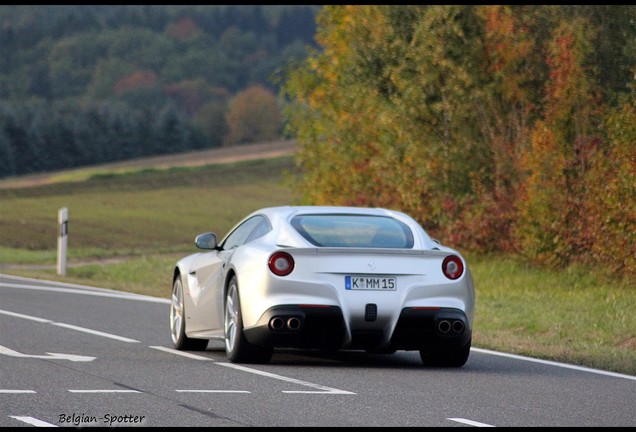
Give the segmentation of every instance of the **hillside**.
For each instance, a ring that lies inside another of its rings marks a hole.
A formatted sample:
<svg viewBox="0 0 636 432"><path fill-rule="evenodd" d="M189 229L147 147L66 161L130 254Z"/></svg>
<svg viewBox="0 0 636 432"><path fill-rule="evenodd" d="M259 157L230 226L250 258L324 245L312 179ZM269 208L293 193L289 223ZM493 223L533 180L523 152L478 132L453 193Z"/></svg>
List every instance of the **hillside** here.
<svg viewBox="0 0 636 432"><path fill-rule="evenodd" d="M288 139L284 132L283 102L277 98L287 69L305 58L309 48L315 45L316 16L322 6L297 5L9 5L0 8L0 178L35 174L144 157L202 150L221 146Z"/></svg>
<svg viewBox="0 0 636 432"><path fill-rule="evenodd" d="M175 154L132 159L118 162L84 167L74 169L0 179L0 189L22 188L54 183L60 181L78 181L103 172L124 172L148 169L157 169L186 166L198 166L211 164L226 163L290 155L295 152L296 140L285 140L232 146Z"/></svg>

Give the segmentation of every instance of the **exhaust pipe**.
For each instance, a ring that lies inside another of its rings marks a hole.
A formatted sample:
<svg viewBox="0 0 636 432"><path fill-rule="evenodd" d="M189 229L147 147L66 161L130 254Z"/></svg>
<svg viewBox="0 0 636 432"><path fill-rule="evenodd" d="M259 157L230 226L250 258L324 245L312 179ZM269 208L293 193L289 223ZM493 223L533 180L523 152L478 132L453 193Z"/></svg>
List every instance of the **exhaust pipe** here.
<svg viewBox="0 0 636 432"><path fill-rule="evenodd" d="M270 328L273 330L279 330L283 329L285 325L284 320L280 317L274 317L270 319L269 324Z"/></svg>
<svg viewBox="0 0 636 432"><path fill-rule="evenodd" d="M286 329L290 330L295 331L300 329L302 323L300 318L294 316L290 317L285 321L285 317L275 316L270 319L269 324L270 329L277 331Z"/></svg>
<svg viewBox="0 0 636 432"><path fill-rule="evenodd" d="M450 320L444 319L437 322L437 329L440 334L447 334L451 332L451 330L453 334L462 334L465 330L465 324L462 320L454 319Z"/></svg>
<svg viewBox="0 0 636 432"><path fill-rule="evenodd" d="M301 324L301 322L299 318L295 317L290 317L287 321L287 328L291 330L297 330L300 328Z"/></svg>
<svg viewBox="0 0 636 432"><path fill-rule="evenodd" d="M447 320L441 320L440 322L439 320L437 327L439 332L443 334L447 334L451 329L451 323Z"/></svg>
<svg viewBox="0 0 636 432"><path fill-rule="evenodd" d="M454 320L452 324L452 328L453 332L458 334L463 332L465 330L465 326L462 320Z"/></svg>

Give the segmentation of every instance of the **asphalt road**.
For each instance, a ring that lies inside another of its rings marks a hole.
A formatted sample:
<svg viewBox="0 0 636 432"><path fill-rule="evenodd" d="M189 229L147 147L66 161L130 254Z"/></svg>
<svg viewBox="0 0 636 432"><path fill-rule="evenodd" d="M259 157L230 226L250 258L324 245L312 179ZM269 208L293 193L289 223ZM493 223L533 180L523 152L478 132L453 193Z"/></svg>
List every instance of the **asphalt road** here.
<svg viewBox="0 0 636 432"><path fill-rule="evenodd" d="M168 327L169 300L129 294L110 290L0 275L0 427L54 426L299 427L367 427L371 426L426 427L481 426L510 427L621 427L636 426L636 377L565 365L473 348L467 364L460 369L423 367L416 352L401 352L391 355L373 355L361 352L345 352L327 355L306 351L278 351L268 365L238 365L227 362L221 343L211 342L205 352L177 352L172 350Z"/></svg>

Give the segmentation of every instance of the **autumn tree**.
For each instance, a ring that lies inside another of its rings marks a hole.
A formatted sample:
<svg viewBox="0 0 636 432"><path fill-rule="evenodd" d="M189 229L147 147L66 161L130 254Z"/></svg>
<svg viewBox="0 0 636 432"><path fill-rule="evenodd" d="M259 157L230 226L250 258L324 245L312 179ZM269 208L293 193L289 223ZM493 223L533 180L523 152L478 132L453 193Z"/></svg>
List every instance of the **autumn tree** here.
<svg viewBox="0 0 636 432"><path fill-rule="evenodd" d="M530 129L534 118L537 114L540 95L536 83L540 82L541 72L537 67L540 52L529 21L529 7L496 5L476 8L475 13L483 21L478 24L482 29L483 63L480 69L480 84L474 91L471 106L475 114L472 120L478 126L481 139L486 141L483 147L485 160L480 169L470 172L473 193L462 206L461 213L448 220L446 225L450 231L455 232L458 242L473 250L484 252L496 250L513 251L515 247L511 241L511 229L516 216L515 208L520 178L519 171L519 159L530 140Z"/></svg>
<svg viewBox="0 0 636 432"><path fill-rule="evenodd" d="M476 18L469 6L333 6L324 8L319 17L318 41L324 49L289 77L287 91L294 96L295 102L289 109L291 125L300 138L299 164L305 169L302 188L309 202L383 206L402 209L412 214L430 230L438 228L448 206L457 206L471 191L469 172L484 164L483 141L478 141L475 122L471 121L474 109L470 102L477 81L473 73L479 66L480 47L474 31Z"/></svg>
<svg viewBox="0 0 636 432"><path fill-rule="evenodd" d="M610 111L606 119L607 145L604 150L597 150L598 157L594 159L586 177L587 193L582 210L585 214L589 232L593 233L589 254L584 262L588 264L601 262L608 272L628 277L636 273L636 97L623 97L621 104Z"/></svg>
<svg viewBox="0 0 636 432"><path fill-rule="evenodd" d="M524 166L529 174L523 184L523 200L519 203L520 211L517 229L520 249L524 254L541 262L553 265L569 264L573 258L589 249L591 242L590 232L586 228L586 214L582 211L586 193L585 179L596 148L603 141L599 134L603 112L593 67L588 63L595 31L583 18L570 21L564 21L556 28L549 46L547 62L549 75L546 85L546 97L544 118L536 123L533 131L531 147L524 156Z"/></svg>
<svg viewBox="0 0 636 432"><path fill-rule="evenodd" d="M254 85L239 93L229 102L228 111L226 115L226 121L228 132L224 139L224 145L229 145L276 140L281 138L282 118L277 98L273 92L260 85Z"/></svg>
<svg viewBox="0 0 636 432"><path fill-rule="evenodd" d="M399 59L399 53L391 51L391 39L395 48L400 47L399 38L393 32L386 13L391 9L379 6L328 6L318 18L319 28L317 39L323 47L323 53L315 55L303 68L296 71L288 82L288 90L295 100L288 111L292 125L302 144L299 154L299 162L304 167L302 188L308 201L320 204L328 203L366 205L386 204L388 199L400 199L392 186L396 183L390 179L396 174L395 166L388 170L386 153L396 138L393 134L398 130L390 125L396 118L386 109L392 89L390 69ZM419 7L410 7L401 9L404 29L409 29Z"/></svg>

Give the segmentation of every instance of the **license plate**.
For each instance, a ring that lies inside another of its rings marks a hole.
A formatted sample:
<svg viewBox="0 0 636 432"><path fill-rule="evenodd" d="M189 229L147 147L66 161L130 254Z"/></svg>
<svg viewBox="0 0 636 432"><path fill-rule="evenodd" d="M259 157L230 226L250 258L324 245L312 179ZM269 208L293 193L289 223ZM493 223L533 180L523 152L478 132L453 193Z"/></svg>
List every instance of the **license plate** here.
<svg viewBox="0 0 636 432"><path fill-rule="evenodd" d="M345 276L345 289L350 290L366 290L389 291L395 291L397 288L397 281L395 277L377 276Z"/></svg>

